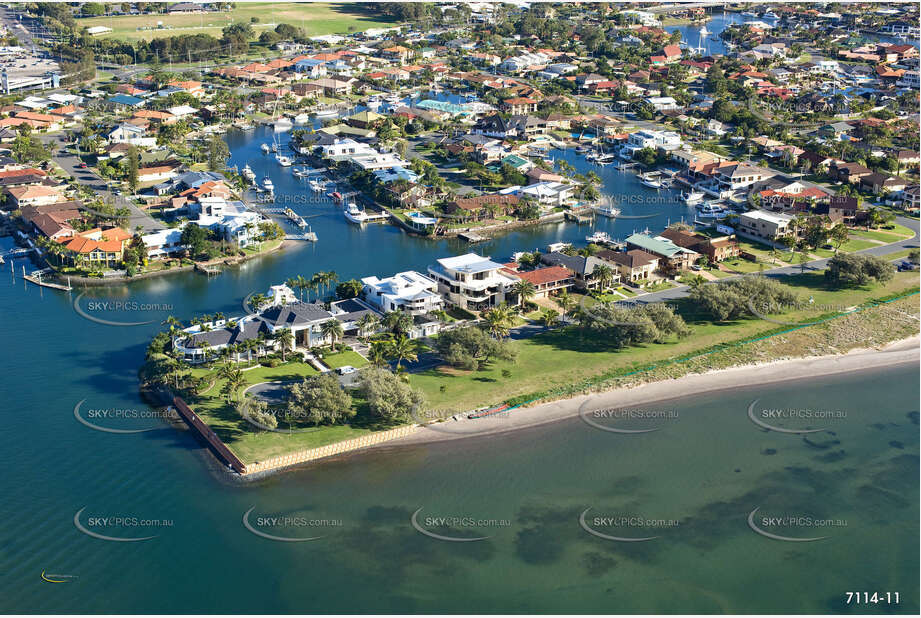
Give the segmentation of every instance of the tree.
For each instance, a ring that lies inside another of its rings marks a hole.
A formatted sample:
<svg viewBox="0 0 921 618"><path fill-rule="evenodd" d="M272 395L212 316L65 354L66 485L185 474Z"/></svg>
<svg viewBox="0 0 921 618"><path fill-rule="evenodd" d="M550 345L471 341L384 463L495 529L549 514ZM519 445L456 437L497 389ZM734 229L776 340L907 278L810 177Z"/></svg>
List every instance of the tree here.
<svg viewBox="0 0 921 618"><path fill-rule="evenodd" d="M405 335L401 334L391 339L388 344L386 349L389 357L397 360L397 372L402 369L401 364L403 360L407 360L411 362L416 362L418 358L419 345L417 341L410 339Z"/></svg>
<svg viewBox="0 0 921 618"><path fill-rule="evenodd" d="M515 293L519 300L519 304L523 306L526 302L536 294L536 288L532 282L523 279L516 282L512 287L512 291Z"/></svg>
<svg viewBox="0 0 921 618"><path fill-rule="evenodd" d="M371 414L383 420L390 421L396 421L409 418L413 410L425 404L425 397L420 390L415 389L388 370L372 367L361 370L360 384Z"/></svg>
<svg viewBox="0 0 921 618"><path fill-rule="evenodd" d="M359 335L366 336L379 328L380 324L380 320L374 313L368 312L359 319L356 324L358 325Z"/></svg>
<svg viewBox="0 0 921 618"><path fill-rule="evenodd" d="M599 289L602 291L608 289L613 282L614 278L614 272L612 268L605 264L599 264L594 267L592 274L599 283Z"/></svg>
<svg viewBox="0 0 921 618"><path fill-rule="evenodd" d="M334 347L339 339L344 335L344 330L341 323L335 319L331 319L324 322L321 326L321 333L324 338L329 338L331 341L331 346Z"/></svg>
<svg viewBox="0 0 921 618"><path fill-rule="evenodd" d="M726 280L692 289L689 295L693 302L717 321L731 320L752 314L752 306L758 311L778 313L778 308L789 307L796 303L796 294L791 288L767 277L748 276L737 279Z"/></svg>
<svg viewBox="0 0 921 618"><path fill-rule="evenodd" d="M336 295L338 299L344 299L355 298L359 296L363 290L363 286L361 282L355 279L351 279L340 283L336 287Z"/></svg>
<svg viewBox="0 0 921 618"><path fill-rule="evenodd" d="M250 395L246 395L237 407L237 410L243 418L260 428L270 430L277 428L278 420L276 416L267 411L267 403Z"/></svg>
<svg viewBox="0 0 921 618"><path fill-rule="evenodd" d="M380 368L387 366L387 346L390 341L382 340L372 341L369 351L368 358L371 365Z"/></svg>
<svg viewBox="0 0 921 618"><path fill-rule="evenodd" d="M285 355L288 348L294 349L294 336L292 331L288 328L283 328L276 335L276 339L280 346L282 357L282 362L285 362Z"/></svg>
<svg viewBox="0 0 921 618"><path fill-rule="evenodd" d="M208 162L209 170L214 171L223 171L226 165L226 161L230 156L230 151L225 141L219 135L212 135L208 143Z"/></svg>
<svg viewBox="0 0 921 618"><path fill-rule="evenodd" d="M288 390L288 403L291 414L316 425L323 424L331 424L355 415L351 397L341 386L332 371L306 377L302 382L291 385Z"/></svg>
<svg viewBox="0 0 921 618"><path fill-rule="evenodd" d="M512 323L512 316L507 305L503 303L484 312L481 315L487 330L498 340L508 335L510 327Z"/></svg>
<svg viewBox="0 0 921 618"><path fill-rule="evenodd" d="M413 317L409 314L402 311L395 311L386 313L381 321L382 326L395 335L408 335L414 324Z"/></svg>
<svg viewBox="0 0 921 618"><path fill-rule="evenodd" d="M264 295L260 293L252 295L249 299L248 304L251 310L257 313L265 304L269 302L269 298Z"/></svg>
<svg viewBox="0 0 921 618"><path fill-rule="evenodd" d="M455 367L471 370L476 370L496 360L514 360L515 352L507 342L498 340L491 337L482 329L474 326L469 326L442 332L438 337L435 344L436 351L446 362Z"/></svg>
<svg viewBox="0 0 921 618"><path fill-rule="evenodd" d="M223 378L225 382L220 392L225 396L226 401L229 402L236 398L236 392L246 384L246 379L241 369L232 365L225 365L218 371L218 376Z"/></svg>
<svg viewBox="0 0 921 618"><path fill-rule="evenodd" d="M848 240L849 234L847 227L843 224L839 223L834 226L830 231L829 236L829 240L833 243L836 255L842 244L843 245Z"/></svg>
<svg viewBox="0 0 921 618"><path fill-rule="evenodd" d="M209 235L209 231L205 228L201 227L195 223L190 222L184 227L180 237L180 243L188 248L189 254L194 258L204 253Z"/></svg>
<svg viewBox="0 0 921 618"><path fill-rule="evenodd" d="M139 183L139 175L138 171L139 165L139 156L137 147L131 144L127 156L127 167L126 180L130 189L132 193L136 195Z"/></svg>
<svg viewBox="0 0 921 618"><path fill-rule="evenodd" d="M829 260L825 275L826 280L834 287L854 287L866 285L872 281L884 283L892 279L893 275L893 265L882 258L865 254L843 254L834 256Z"/></svg>
<svg viewBox="0 0 921 618"><path fill-rule="evenodd" d="M543 325L551 329L559 323L560 315L556 310L547 308L543 311L540 316L540 320Z"/></svg>

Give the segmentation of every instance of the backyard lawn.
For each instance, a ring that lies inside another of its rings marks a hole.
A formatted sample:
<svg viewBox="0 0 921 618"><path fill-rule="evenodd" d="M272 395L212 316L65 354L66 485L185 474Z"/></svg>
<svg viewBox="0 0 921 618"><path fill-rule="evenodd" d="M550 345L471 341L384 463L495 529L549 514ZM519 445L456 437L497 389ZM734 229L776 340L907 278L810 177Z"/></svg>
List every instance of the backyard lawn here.
<svg viewBox="0 0 921 618"><path fill-rule="evenodd" d="M325 353L320 361L332 369L336 369L345 366L351 366L356 368L360 368L367 365L368 361L358 353L352 350L346 350L346 351L334 353Z"/></svg>

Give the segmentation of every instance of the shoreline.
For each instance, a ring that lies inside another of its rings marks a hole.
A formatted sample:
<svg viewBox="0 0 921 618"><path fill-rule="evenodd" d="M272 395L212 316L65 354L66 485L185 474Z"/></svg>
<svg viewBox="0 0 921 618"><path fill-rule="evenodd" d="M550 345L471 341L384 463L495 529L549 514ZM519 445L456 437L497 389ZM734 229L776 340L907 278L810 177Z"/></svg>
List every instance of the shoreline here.
<svg viewBox="0 0 921 618"><path fill-rule="evenodd" d="M732 367L687 375L678 378L654 381L630 387L625 387L537 404L531 407L516 408L507 415L475 420L446 421L422 427L412 435L390 441L374 448L395 448L498 435L517 430L545 425L578 417L583 406L588 402L592 408L619 408L648 405L701 394L775 383L880 369L919 362L920 334L892 342L878 348L856 348L842 354L802 357Z"/></svg>

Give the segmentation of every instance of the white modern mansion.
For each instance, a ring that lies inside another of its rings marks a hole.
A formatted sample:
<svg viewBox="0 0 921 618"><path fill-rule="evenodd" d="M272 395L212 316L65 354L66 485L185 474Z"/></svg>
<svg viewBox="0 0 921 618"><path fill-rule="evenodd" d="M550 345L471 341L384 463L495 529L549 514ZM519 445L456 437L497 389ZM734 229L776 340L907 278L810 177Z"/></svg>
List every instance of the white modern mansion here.
<svg viewBox="0 0 921 618"><path fill-rule="evenodd" d="M382 312L402 311L414 315L420 315L443 309L445 300L438 294L438 284L432 279L414 271L405 271L383 279L373 276L362 278L364 300Z"/></svg>
<svg viewBox="0 0 921 618"><path fill-rule="evenodd" d="M438 259L436 264L429 266L428 273L438 283L438 292L450 303L464 309L479 311L498 305L506 300L506 292L518 279L502 272L503 265L492 261L488 258L471 253L458 256Z"/></svg>

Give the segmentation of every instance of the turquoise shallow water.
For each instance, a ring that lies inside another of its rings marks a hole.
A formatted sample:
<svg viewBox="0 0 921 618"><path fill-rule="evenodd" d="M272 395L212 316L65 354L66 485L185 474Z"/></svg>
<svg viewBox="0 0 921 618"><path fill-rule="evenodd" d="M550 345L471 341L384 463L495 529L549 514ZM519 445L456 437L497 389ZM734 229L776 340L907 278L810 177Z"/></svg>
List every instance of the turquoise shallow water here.
<svg viewBox="0 0 921 618"><path fill-rule="evenodd" d="M843 612L846 591L901 592L900 607L872 606L873 610L918 613L918 366L740 390L652 406L678 412L649 435L618 436L591 428L578 419L506 435L434 445L381 450L330 461L244 487L227 483L213 472L210 458L189 435L147 419L98 421L109 426L159 428L146 434L116 435L91 430L75 421L72 408L142 410L135 374L155 325L117 328L87 321L73 311L70 297L11 280L8 270L0 270L3 366L0 393L3 496L0 513L0 610L23 612L744 612ZM88 298L172 305L172 309L116 313L107 317L160 320L170 313L184 319L206 312L236 313L244 296L293 275L333 269L345 277L415 268L466 247L411 238L387 226L349 227L331 205L314 204L319 243L249 263L211 280L190 273L91 293ZM756 397L764 407L847 411L846 418L829 419L811 439L760 431L745 414ZM491 242L484 251L502 259L514 250L586 235L586 228L563 224L511 234ZM771 526L770 532L794 537L829 536L812 544L776 541L754 534L745 521L756 506L764 516L805 516L846 522L836 526ZM594 526L608 535L659 538L627 544L592 536L579 526L579 515L589 507L589 518L627 516L677 521L677 526ZM488 536L480 542L447 542L425 536L410 525L411 515L421 508L418 519L425 530L446 536ZM241 519L250 508L253 528L276 536L324 538L304 543L272 541L247 531ZM121 537L156 536L141 542L111 542L81 534L72 519L83 508L80 524L95 533ZM607 191L633 194L633 179L605 169ZM256 157L257 144L231 140L237 158ZM42 582L41 572L56 576L67 583ZM460 518L448 527L428 518ZM122 524L101 523L99 518L122 518ZM662 222L675 215L662 206ZM266 517L290 518L275 526ZM133 520L162 520L158 527Z"/></svg>

